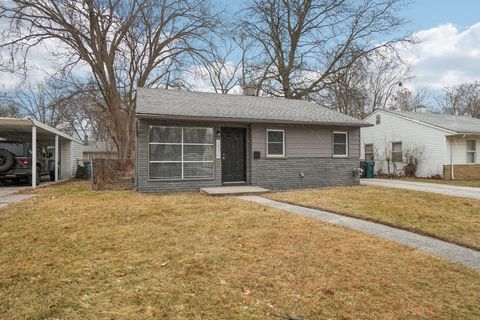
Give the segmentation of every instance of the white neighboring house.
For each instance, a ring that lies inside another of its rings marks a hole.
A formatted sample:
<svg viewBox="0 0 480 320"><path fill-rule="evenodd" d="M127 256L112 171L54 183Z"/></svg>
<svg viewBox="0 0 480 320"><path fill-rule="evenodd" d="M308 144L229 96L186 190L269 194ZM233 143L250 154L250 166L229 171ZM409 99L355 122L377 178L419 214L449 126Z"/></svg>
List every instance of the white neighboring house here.
<svg viewBox="0 0 480 320"><path fill-rule="evenodd" d="M423 177L441 176L450 179L480 179L480 119L463 116L455 116L428 112L424 107L416 112L410 112L380 109L375 111L364 119L368 122L375 126L361 128L361 158L368 160L375 160L375 174L394 172L401 175L404 167L409 159L418 159L418 164L416 176Z"/></svg>

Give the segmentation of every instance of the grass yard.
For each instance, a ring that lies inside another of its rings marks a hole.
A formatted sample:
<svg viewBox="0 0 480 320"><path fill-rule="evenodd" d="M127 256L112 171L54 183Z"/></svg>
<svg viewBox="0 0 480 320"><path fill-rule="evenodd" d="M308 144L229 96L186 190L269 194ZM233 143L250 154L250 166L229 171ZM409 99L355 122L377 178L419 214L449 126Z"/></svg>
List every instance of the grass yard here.
<svg viewBox="0 0 480 320"><path fill-rule="evenodd" d="M283 319L293 318L312 319L480 319L480 273L417 251L346 229L227 197L212 198L196 193L144 195L128 191L93 192L88 190L88 184L75 182L40 190L36 198L0 209L0 319Z"/></svg>
<svg viewBox="0 0 480 320"><path fill-rule="evenodd" d="M480 250L480 201L471 199L441 195L432 193L412 191L393 188L359 186L357 187L344 187L321 189L311 189L277 193L268 195L271 199L361 218L386 224L428 235Z"/></svg>
<svg viewBox="0 0 480 320"><path fill-rule="evenodd" d="M446 180L442 179L426 178L410 178L402 177L401 180L420 182L432 183L443 184L459 186L476 187L480 188L480 180Z"/></svg>

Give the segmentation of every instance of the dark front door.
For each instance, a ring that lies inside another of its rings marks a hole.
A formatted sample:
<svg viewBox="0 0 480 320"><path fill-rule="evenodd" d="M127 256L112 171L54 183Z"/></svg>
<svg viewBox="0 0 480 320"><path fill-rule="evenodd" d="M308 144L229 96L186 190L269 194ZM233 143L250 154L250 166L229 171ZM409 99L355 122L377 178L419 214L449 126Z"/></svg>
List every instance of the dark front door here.
<svg viewBox="0 0 480 320"><path fill-rule="evenodd" d="M232 128L226 127L221 130L221 142L222 164L222 182L226 184L231 183L246 183L246 155L245 151L246 147L246 128Z"/></svg>

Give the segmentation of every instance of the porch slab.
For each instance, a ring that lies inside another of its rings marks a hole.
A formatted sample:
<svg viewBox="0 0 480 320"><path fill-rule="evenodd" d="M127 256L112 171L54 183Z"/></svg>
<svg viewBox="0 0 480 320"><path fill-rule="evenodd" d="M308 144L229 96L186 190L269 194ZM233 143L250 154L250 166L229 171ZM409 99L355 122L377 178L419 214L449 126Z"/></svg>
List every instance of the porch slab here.
<svg viewBox="0 0 480 320"><path fill-rule="evenodd" d="M242 195L263 194L271 191L268 189L256 186L223 186L221 187L216 187L200 188L200 192L205 193L212 196L237 195Z"/></svg>

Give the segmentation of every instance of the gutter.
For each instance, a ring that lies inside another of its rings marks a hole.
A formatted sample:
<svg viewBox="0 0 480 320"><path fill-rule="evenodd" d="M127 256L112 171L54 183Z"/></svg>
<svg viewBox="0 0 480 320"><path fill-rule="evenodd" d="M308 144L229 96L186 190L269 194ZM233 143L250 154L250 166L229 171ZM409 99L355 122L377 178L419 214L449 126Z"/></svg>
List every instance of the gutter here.
<svg viewBox="0 0 480 320"><path fill-rule="evenodd" d="M336 126L361 127L370 127L374 125L366 122L351 123L347 122L332 122L324 121L326 122L310 121L298 121L278 119L270 119L248 118L219 117L195 116L188 116L172 115L162 114L140 113L136 113L136 117L139 119L147 119L170 120L196 121L217 122L229 122L252 123L264 123L287 124L321 125Z"/></svg>

